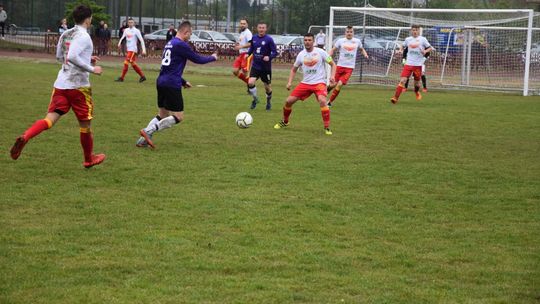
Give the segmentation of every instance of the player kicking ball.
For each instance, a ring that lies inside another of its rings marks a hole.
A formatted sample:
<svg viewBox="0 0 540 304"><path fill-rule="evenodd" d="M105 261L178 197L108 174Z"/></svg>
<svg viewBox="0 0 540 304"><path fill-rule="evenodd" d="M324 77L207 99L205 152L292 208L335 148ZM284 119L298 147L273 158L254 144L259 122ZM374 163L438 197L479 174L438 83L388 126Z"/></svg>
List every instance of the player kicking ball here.
<svg viewBox="0 0 540 304"><path fill-rule="evenodd" d="M330 85L335 85L336 65L330 55L325 51L319 48L314 48L314 35L310 33L304 35L304 43L305 49L298 54L295 62L290 72L287 85L287 90L290 90L294 78L301 65L303 72L303 81L297 86L296 86L286 101L283 108L283 119L273 127L276 129L281 129L289 126L289 120L292 110L292 106L299 100L305 100L314 93L319 103L324 126L325 135L332 135L330 128L330 111L327 105L326 99L327 95L326 72L324 64L329 64L331 67Z"/></svg>
<svg viewBox="0 0 540 304"><path fill-rule="evenodd" d="M328 92L332 91L328 104L330 108L334 101L340 93L342 86L346 85L355 67L356 61L357 50L361 50L363 55L367 60L369 57L363 46L359 38L354 38L354 31L352 26L347 26L345 33L345 37L337 40L333 48L329 51L329 55L333 56L335 51L339 49L339 56L336 73L336 86L328 86Z"/></svg>
<svg viewBox="0 0 540 304"><path fill-rule="evenodd" d="M425 59L425 55L431 52L432 48L426 38L420 35L420 29L419 25L411 25L411 36L407 37L397 53L403 53L403 47L408 48L407 59L401 74L401 78L394 95L391 99L392 104L397 104L400 96L405 88L405 84L408 78L413 74L414 80L415 92L417 100L421 100L420 87L419 82L421 78L423 64Z"/></svg>
<svg viewBox="0 0 540 304"><path fill-rule="evenodd" d="M56 58L63 63L57 77L46 117L42 120L38 120L20 136L16 140L10 152L12 159L17 160L21 154L23 149L30 139L49 129L65 114L72 108L79 122L80 130L80 142L82 146L84 158L83 166L88 169L105 161L105 154L93 154L93 137L91 129L91 121L93 117L93 104L89 79L89 73L101 75L103 69L99 66L91 66L100 58L92 56L93 48L93 43L87 31L91 24L92 18L92 11L88 6L80 5L75 8L72 15L76 25L62 34L58 40Z"/></svg>
<svg viewBox="0 0 540 304"><path fill-rule="evenodd" d="M184 21L180 25L176 36L165 45L162 55L162 60L160 73L157 79L157 102L159 113L156 117L152 118L147 127L139 131L141 136L135 145L138 147L147 147L156 148L151 138L155 132L162 131L180 123L184 118L184 106L182 92L182 88L190 88L191 84L182 78L183 72L188 60L198 64L206 64L217 60L218 56L217 52L209 56L202 56L194 52L188 42L192 34L192 27L190 21Z"/></svg>

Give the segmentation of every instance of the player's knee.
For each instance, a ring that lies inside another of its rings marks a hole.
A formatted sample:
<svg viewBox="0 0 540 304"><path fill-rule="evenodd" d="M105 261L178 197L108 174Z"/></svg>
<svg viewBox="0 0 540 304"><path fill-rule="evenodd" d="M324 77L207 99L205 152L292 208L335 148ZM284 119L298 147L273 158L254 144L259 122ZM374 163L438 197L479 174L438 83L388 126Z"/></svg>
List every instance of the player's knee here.
<svg viewBox="0 0 540 304"><path fill-rule="evenodd" d="M248 88L251 89L255 88L255 83L249 82L248 84Z"/></svg>

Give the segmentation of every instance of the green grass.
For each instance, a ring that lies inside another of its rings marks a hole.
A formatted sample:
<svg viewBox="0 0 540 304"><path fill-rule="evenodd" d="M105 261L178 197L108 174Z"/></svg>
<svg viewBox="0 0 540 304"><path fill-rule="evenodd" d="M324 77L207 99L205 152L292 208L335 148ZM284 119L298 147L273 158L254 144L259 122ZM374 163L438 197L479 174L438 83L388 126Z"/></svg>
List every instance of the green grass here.
<svg viewBox="0 0 540 304"><path fill-rule="evenodd" d="M225 69L189 65L188 81L208 86L185 91L185 123L155 135L156 151L135 148L137 133L156 113L155 70L147 70L148 82L140 85L131 69L124 84L111 82L119 72L119 65L109 66L102 77L92 77L95 106L95 151L107 153L107 162L89 170L83 169L77 122L71 112L52 129L31 140L16 163L7 154L13 142L33 121L44 117L58 66L49 63L0 58L1 125L0 184L0 303L540 303L540 98L487 93L432 91L419 103L407 92L396 107L388 103L393 88L347 86L332 109L333 136L324 136L319 108L313 99L295 105L289 129L275 131L272 127L281 117L281 106L288 92L284 88L286 71L276 72L273 110L268 113L261 107L253 111L254 125L243 131L234 125L235 114L247 110L250 101L244 86Z"/></svg>

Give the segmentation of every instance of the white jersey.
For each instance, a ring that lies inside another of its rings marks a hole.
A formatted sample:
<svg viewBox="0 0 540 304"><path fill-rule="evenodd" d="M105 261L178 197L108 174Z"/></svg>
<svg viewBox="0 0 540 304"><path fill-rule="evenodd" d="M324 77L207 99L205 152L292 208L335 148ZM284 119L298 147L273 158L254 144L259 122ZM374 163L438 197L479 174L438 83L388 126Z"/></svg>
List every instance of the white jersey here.
<svg viewBox="0 0 540 304"><path fill-rule="evenodd" d="M0 11L0 22L5 22L7 19L7 14L5 10L1 10L3 11Z"/></svg>
<svg viewBox="0 0 540 304"><path fill-rule="evenodd" d="M133 27L134 28L126 28L124 31L119 43L120 44L123 39L126 39L126 45L127 51L136 52L138 52L137 42L139 41L141 42L142 52L146 52L144 40L143 39L141 33L137 28Z"/></svg>
<svg viewBox="0 0 540 304"><path fill-rule="evenodd" d="M89 34L87 32L86 28L76 25L76 26L64 32L59 39L56 55L57 59L63 63L53 87L60 89L74 89L90 86L89 77L89 73L93 72L94 68L91 64L91 58L93 50L93 44Z"/></svg>
<svg viewBox="0 0 540 304"><path fill-rule="evenodd" d="M355 68L356 62L357 51L363 47L361 40L353 37L353 39L341 38L336 41L335 46L339 51L339 57L338 61L337 66L349 68Z"/></svg>
<svg viewBox="0 0 540 304"><path fill-rule="evenodd" d="M403 44L403 47L407 47L408 49L406 65L415 66L423 66L425 59L424 54L421 52L431 46L425 37L419 36L415 38L411 37L406 38Z"/></svg>
<svg viewBox="0 0 540 304"><path fill-rule="evenodd" d="M312 51L308 53L305 48L298 54L294 66L298 67L302 66L303 74L304 74L303 78L302 83L307 84L311 84L326 83L327 81L325 65L325 62L331 62L332 60L331 56L325 51L319 48L314 47Z"/></svg>
<svg viewBox="0 0 540 304"><path fill-rule="evenodd" d="M320 33L316 35L315 40L317 45L324 45L326 41L326 35L324 33Z"/></svg>
<svg viewBox="0 0 540 304"><path fill-rule="evenodd" d="M240 44L238 45L245 45L249 43L252 39L252 32L248 29L246 28L245 30L241 32L237 42ZM239 51L240 54L247 53L249 49L249 47L245 47L247 48L241 48Z"/></svg>

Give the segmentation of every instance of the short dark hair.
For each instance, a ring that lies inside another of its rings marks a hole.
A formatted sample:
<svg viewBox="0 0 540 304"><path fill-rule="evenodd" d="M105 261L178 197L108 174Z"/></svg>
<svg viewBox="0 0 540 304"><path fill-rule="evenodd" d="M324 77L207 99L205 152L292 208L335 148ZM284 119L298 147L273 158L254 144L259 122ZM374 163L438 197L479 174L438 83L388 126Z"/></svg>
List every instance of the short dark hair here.
<svg viewBox="0 0 540 304"><path fill-rule="evenodd" d="M264 21L260 21L256 24L259 25L263 24L267 26L267 23Z"/></svg>
<svg viewBox="0 0 540 304"><path fill-rule="evenodd" d="M243 20L247 22L245 23L248 23L249 25L249 23L248 19L244 17L245 18L240 18L239 22L240 21L241 22Z"/></svg>
<svg viewBox="0 0 540 304"><path fill-rule="evenodd" d="M131 16L130 18L129 16L128 21L134 21L134 20Z"/></svg>
<svg viewBox="0 0 540 304"><path fill-rule="evenodd" d="M182 31L184 28L189 27L191 28L192 26L190 22L191 21L184 21L182 22L181 22L178 28L178 31Z"/></svg>
<svg viewBox="0 0 540 304"><path fill-rule="evenodd" d="M310 37L314 39L314 35L311 33L307 33L303 35L305 36L303 37Z"/></svg>
<svg viewBox="0 0 540 304"><path fill-rule="evenodd" d="M353 26L349 25L345 28L348 29L353 29Z"/></svg>
<svg viewBox="0 0 540 304"><path fill-rule="evenodd" d="M80 5L74 8L72 15L74 20L76 24L81 24L85 20L90 17L92 16L92 11L89 6L82 5Z"/></svg>
<svg viewBox="0 0 540 304"><path fill-rule="evenodd" d="M416 24L412 24L414 25L411 25L411 29L416 28L416 29L420 29L420 25Z"/></svg>

